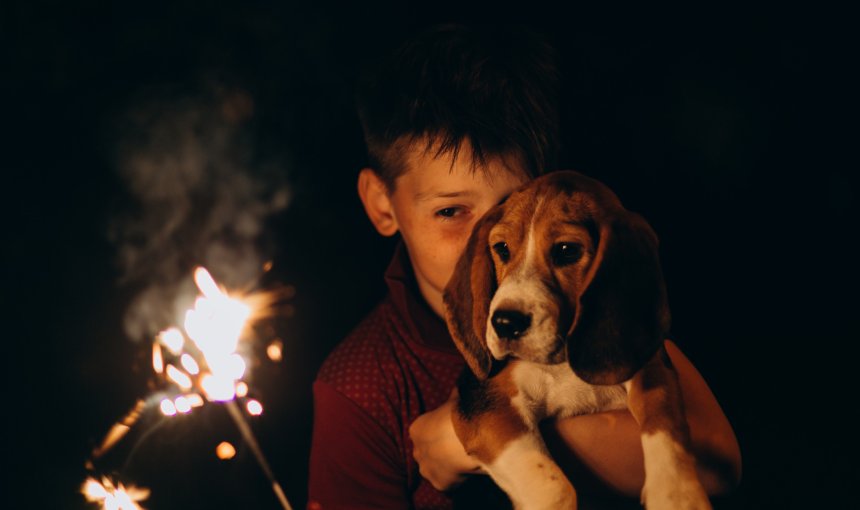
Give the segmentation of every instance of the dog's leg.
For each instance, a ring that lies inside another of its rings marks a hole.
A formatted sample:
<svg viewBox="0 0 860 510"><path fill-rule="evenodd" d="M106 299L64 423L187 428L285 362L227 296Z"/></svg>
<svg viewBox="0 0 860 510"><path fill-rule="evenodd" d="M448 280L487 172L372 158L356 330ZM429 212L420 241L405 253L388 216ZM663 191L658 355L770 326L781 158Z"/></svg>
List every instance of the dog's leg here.
<svg viewBox="0 0 860 510"><path fill-rule="evenodd" d="M452 416L455 431L469 454L477 460L500 488L504 490L518 510L567 510L576 509L576 491L549 454L537 426L536 418L529 413L520 412L514 403L516 392L510 385L509 371L490 381L478 384L472 378L460 383L460 405Z"/></svg>
<svg viewBox="0 0 860 510"><path fill-rule="evenodd" d="M575 490L559 467L548 453L539 432L535 431L533 434L525 435L511 442L507 446L494 461L485 467L496 482L510 497L517 510L534 510L577 509L577 496Z"/></svg>
<svg viewBox="0 0 860 510"><path fill-rule="evenodd" d="M515 437L511 434L514 430L507 425L502 425L500 417L491 413L481 415L477 420L466 423L455 413L454 418L455 426L463 441L467 451L482 464L483 468L496 483L509 497L517 510L561 510L576 509L576 492L561 470L548 453L538 430L520 431ZM510 417L503 417L506 422Z"/></svg>
<svg viewBox="0 0 860 510"><path fill-rule="evenodd" d="M648 510L680 509L689 510L711 509L708 497L698 478L695 467L696 462L690 451L689 429L684 414L682 397L677 374L665 350L661 349L627 384L629 409L641 427L646 478L642 494L642 502Z"/></svg>
<svg viewBox="0 0 860 510"><path fill-rule="evenodd" d="M523 510L537 510L576 509L576 491L547 451L540 434L534 433L520 437L508 444L496 460L487 466L487 470L499 486L510 496L515 508Z"/></svg>

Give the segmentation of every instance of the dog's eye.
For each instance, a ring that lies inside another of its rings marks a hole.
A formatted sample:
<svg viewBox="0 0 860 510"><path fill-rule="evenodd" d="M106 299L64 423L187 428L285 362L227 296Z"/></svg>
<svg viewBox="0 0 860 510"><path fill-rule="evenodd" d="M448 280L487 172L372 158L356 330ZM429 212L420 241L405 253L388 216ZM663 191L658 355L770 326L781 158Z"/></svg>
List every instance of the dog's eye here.
<svg viewBox="0 0 860 510"><path fill-rule="evenodd" d="M493 245L493 249L497 254L502 262L505 263L510 259L510 254L509 249L507 243L503 242L500 242Z"/></svg>
<svg viewBox="0 0 860 510"><path fill-rule="evenodd" d="M550 255L555 266L563 266L575 263L583 256L583 246L576 243L556 243L551 249Z"/></svg>

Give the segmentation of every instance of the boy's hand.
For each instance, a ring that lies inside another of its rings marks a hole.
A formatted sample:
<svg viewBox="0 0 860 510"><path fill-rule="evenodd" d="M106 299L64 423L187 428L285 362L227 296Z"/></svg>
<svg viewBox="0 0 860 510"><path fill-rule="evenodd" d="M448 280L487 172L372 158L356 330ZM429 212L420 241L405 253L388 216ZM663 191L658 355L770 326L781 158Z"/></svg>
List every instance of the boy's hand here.
<svg viewBox="0 0 860 510"><path fill-rule="evenodd" d="M434 488L441 491L453 488L465 481L470 474L484 473L478 463L466 453L454 430L451 418L457 399L456 389L449 400L437 409L419 416L408 429L413 443L413 455L419 466L420 474L431 483Z"/></svg>

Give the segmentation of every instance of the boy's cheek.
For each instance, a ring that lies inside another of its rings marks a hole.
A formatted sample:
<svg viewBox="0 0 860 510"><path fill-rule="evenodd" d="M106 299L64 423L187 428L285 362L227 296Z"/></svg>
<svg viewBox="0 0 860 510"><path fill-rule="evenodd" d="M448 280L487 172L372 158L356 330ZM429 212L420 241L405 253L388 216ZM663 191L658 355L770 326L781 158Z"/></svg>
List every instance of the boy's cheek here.
<svg viewBox="0 0 860 510"><path fill-rule="evenodd" d="M456 264L456 261L465 249L471 234L471 229L452 229L442 235L435 247L438 250L443 251L447 254L447 258L453 259L452 264Z"/></svg>

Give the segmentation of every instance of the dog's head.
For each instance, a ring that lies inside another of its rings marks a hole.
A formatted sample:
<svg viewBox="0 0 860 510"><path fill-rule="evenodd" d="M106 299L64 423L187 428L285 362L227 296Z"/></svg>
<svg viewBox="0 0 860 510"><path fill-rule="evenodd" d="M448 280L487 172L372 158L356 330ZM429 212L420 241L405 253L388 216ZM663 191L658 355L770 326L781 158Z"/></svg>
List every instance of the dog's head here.
<svg viewBox="0 0 860 510"><path fill-rule="evenodd" d="M637 214L625 210L613 192L599 182L573 171L549 173L514 192L505 202L490 210L477 224L444 294L446 318L456 344L477 378L486 379L494 361L510 356L539 363L556 364L568 361L577 376L591 384L616 384L630 378L659 348L669 327L669 310L658 256L657 237L647 223Z"/></svg>

